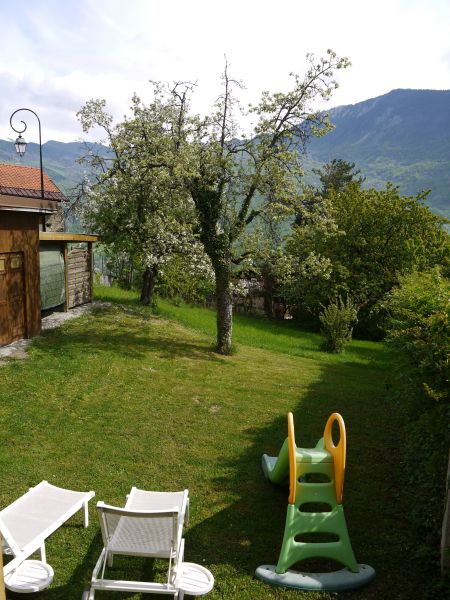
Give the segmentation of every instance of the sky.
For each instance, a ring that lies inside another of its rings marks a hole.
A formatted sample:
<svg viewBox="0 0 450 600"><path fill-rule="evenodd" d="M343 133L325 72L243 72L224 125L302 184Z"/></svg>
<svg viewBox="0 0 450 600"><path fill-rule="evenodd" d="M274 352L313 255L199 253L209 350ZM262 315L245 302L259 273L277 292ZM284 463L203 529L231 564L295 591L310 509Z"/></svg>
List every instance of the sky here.
<svg viewBox="0 0 450 600"><path fill-rule="evenodd" d="M262 91L288 91L290 83L289 72L305 73L307 53L323 56L328 48L351 60L353 66L337 73L339 86L327 106L354 104L399 88L428 89L450 89L450 2L446 0L259 0L165 0L0 0L0 139L14 139L17 135L10 127L10 116L17 108L30 108L40 116L43 143L51 139L65 142L99 138L100 132L85 136L76 117L77 112L90 98L105 98L110 113L119 121L129 112L130 100L135 91L145 103L151 99L150 79L167 82L188 81L197 83L192 106L195 112L208 113L220 91L220 78L226 58L231 75L246 84L241 96L242 105L257 102ZM16 116L27 123L26 141L38 142L37 119L28 112Z"/></svg>

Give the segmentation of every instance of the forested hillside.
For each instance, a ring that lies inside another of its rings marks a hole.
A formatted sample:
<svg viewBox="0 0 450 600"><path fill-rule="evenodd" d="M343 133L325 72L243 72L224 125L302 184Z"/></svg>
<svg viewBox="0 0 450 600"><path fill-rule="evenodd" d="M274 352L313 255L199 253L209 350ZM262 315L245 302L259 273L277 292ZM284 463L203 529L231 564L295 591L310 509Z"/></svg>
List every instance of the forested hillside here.
<svg viewBox="0 0 450 600"><path fill-rule="evenodd" d="M325 137L312 140L308 150L309 158L308 167L319 166L335 158L341 158L356 164L366 178L365 187L383 187L387 180L399 185L403 194L413 195L424 189L431 189L429 200L431 206L438 212L450 216L450 91L424 90L394 90L385 95L353 105L337 107L328 111L336 129Z"/></svg>
<svg viewBox="0 0 450 600"><path fill-rule="evenodd" d="M67 194L83 179L85 167L77 162L79 158L86 154L90 150L84 143L80 142L65 143L51 140L45 143L42 148L43 156L43 167L45 171L60 188ZM0 162L9 163L13 162L17 164L39 166L39 146L26 138L28 142L27 150L25 156L20 158L16 154L13 141L0 140ZM92 146L95 152L102 149L101 145L96 144ZM104 148L105 155L109 150Z"/></svg>

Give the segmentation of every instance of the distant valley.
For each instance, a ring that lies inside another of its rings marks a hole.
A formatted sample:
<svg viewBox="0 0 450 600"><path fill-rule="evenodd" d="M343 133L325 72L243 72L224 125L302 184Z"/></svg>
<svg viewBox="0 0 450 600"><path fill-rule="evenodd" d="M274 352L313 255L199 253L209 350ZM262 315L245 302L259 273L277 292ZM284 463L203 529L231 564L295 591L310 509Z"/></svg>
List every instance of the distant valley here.
<svg viewBox="0 0 450 600"><path fill-rule="evenodd" d="M316 183L311 171L336 157L355 163L366 178L364 186L382 188L388 180L399 186L404 195L414 195L425 189L431 189L428 202L435 212L450 217L450 90L399 90L355 104L333 108L328 111L335 128L333 132L322 138L313 139L308 146L304 162L307 182ZM66 143L50 141L43 145L44 170L66 194L84 177L84 167L75 161L87 152L86 147L80 142ZM38 144L29 143L26 156L21 159L16 157L13 142L0 140L0 162L11 162L38 166ZM96 146L100 151L107 153L107 148Z"/></svg>

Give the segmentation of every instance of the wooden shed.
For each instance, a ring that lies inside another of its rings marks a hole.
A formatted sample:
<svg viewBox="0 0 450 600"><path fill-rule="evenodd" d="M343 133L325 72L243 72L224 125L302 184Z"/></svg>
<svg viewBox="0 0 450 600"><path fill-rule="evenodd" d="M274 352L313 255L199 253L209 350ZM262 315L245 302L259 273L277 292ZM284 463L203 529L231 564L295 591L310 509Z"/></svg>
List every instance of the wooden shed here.
<svg viewBox="0 0 450 600"><path fill-rule="evenodd" d="M42 195L39 168L0 163L0 347L22 338L29 338L41 332L41 311L59 307L66 310L92 300L93 275L92 244L97 240L97 236L44 230L51 219L55 227L55 218L60 210L60 202L66 198L48 176L44 174L44 190ZM56 227L61 228L63 224L62 220Z"/></svg>
<svg viewBox="0 0 450 600"><path fill-rule="evenodd" d="M36 335L41 330L41 311L39 281L39 229L45 226L45 217L57 213L60 203L65 197L48 176L44 174L44 190L42 195L40 180L40 170L36 168L11 164L0 164L0 345L8 344L15 340Z"/></svg>

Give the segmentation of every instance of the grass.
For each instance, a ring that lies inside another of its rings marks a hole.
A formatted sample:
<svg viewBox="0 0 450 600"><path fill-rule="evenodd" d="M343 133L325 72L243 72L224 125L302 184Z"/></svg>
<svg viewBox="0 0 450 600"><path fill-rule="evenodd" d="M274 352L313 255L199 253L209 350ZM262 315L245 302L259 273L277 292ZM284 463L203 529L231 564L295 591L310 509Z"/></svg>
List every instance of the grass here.
<svg viewBox="0 0 450 600"><path fill-rule="evenodd" d="M321 347L324 338L319 334L301 330L291 321L271 321L263 317L259 317L243 315L235 315L233 326L233 342L238 345L249 345L254 347L306 358L310 358L324 362L338 364L367 365L376 364L387 367L391 359L391 352L385 345L374 342L354 339L343 354L329 354L322 352ZM209 337L211 345L215 344L216 328L216 314L214 310L182 304L174 304L168 300L158 298L156 313L162 316L176 321ZM118 288L108 288L98 287L98 298L107 300L111 299L126 304L130 302L136 304L136 296Z"/></svg>
<svg viewBox="0 0 450 600"><path fill-rule="evenodd" d="M226 358L211 352L213 315L208 311L174 307L160 302L159 316L138 305L134 294L100 288L97 297L113 301L111 307L94 315L81 317L35 339L26 361L14 361L0 370L0 416L4 442L0 456L2 479L0 506L5 506L43 478L67 488L96 491L97 500L122 505L131 486L157 490L190 489L191 519L186 534L186 560L206 565L215 574L216 586L207 598L312 600L348 597L357 600L425 598L426 582L412 553L415 541L407 519L408 509L398 485L403 417L401 407L390 404L386 392L388 354L383 345L354 342L344 357L331 357L317 350L318 337L239 316L234 329L239 352ZM378 577L368 588L348 594L332 595L281 590L266 585L254 579L254 570L259 564L276 562L283 531L288 492L265 482L259 469L261 453L276 454L286 435L286 413L294 411L299 446L312 446L321 435L328 415L335 410L344 414L348 433L348 464L344 502L351 540L358 560L376 567ZM79 514L49 539L46 554L55 571L53 586L39 595L40 600L79 600L102 546L94 506L91 502L91 526L85 531ZM136 599L138 595L98 592L98 599ZM138 573L153 566L139 561L133 567Z"/></svg>

